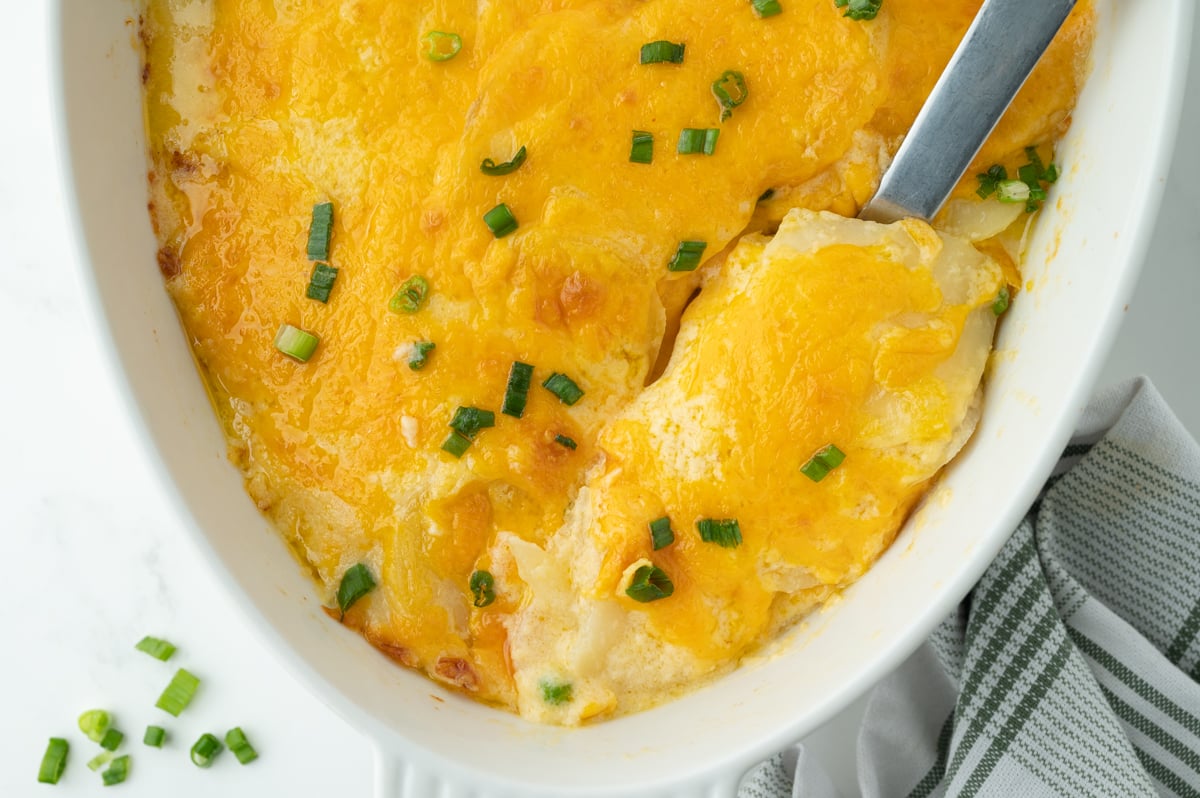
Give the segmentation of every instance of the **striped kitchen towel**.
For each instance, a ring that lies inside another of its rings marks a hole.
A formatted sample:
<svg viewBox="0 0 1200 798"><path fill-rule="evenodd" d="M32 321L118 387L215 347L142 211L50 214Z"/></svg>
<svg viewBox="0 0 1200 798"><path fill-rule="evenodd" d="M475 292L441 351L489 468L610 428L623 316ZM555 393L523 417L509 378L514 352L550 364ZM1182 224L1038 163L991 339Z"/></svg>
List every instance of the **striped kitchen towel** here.
<svg viewBox="0 0 1200 798"><path fill-rule="evenodd" d="M873 691L859 735L857 753L859 785L863 796L1194 796L1200 798L1200 516L1200 449L1147 380L1141 379L1105 392L1088 407L1076 436L1034 507L958 611L938 628L927 643ZM739 798L825 797L838 795L813 758L800 746L761 765L744 782Z"/></svg>

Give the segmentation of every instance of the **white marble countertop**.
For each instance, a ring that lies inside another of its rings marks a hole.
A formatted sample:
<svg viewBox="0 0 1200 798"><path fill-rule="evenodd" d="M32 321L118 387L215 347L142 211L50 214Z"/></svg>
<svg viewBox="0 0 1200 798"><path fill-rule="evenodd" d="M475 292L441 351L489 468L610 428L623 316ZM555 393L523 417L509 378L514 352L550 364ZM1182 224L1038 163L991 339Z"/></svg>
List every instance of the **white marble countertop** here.
<svg viewBox="0 0 1200 798"><path fill-rule="evenodd" d="M369 796L373 779L369 743L298 684L262 645L199 559L141 449L84 310L53 151L49 97L47 2L6 4L6 24L0 28L0 74L6 75L0 117L0 239L5 249L0 307L0 339L6 342L0 397L0 498L2 539L13 567L5 581L9 598L0 605L0 711L0 796L86 795L101 789L99 778L83 766L98 748L84 741L75 726L79 712L96 706L113 710L127 739L122 751L134 755L132 778L119 789L131 796ZM1200 378L1196 308L1200 301L1200 153L1200 64L1194 59L1179 148L1145 274L1102 380L1106 383L1148 372L1193 434L1200 435ZM209 771L191 766L187 749L204 730L222 734L231 726L242 725L262 756L244 769L226 752ZM204 691L178 721L153 708L154 701L178 665L204 677ZM844 783L853 743L854 714L836 720L813 739L813 751L830 757L835 776ZM50 735L72 739L71 767L55 791L35 783L36 770ZM168 637L180 647L168 665L132 650L145 633ZM142 731L149 722L169 727L172 737L161 752L141 745Z"/></svg>

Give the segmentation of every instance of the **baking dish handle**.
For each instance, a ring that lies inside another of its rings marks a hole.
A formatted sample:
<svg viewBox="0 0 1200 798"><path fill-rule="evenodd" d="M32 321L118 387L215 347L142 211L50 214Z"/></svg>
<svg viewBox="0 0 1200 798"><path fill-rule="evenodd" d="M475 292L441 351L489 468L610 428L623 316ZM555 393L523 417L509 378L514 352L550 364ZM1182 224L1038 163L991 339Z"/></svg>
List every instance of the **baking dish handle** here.
<svg viewBox="0 0 1200 798"><path fill-rule="evenodd" d="M524 795L499 787L456 784L439 775L431 768L419 763L400 759L394 753L375 748L374 798L528 798ZM742 778L742 774L722 774L698 783L667 790L653 789L645 793L644 798L735 798ZM622 795L631 798L643 798L642 794L623 791Z"/></svg>
<svg viewBox="0 0 1200 798"><path fill-rule="evenodd" d="M431 769L414 762L401 759L391 753L377 748L374 753L375 763L374 790L374 798L455 798L478 795L476 791L457 790Z"/></svg>

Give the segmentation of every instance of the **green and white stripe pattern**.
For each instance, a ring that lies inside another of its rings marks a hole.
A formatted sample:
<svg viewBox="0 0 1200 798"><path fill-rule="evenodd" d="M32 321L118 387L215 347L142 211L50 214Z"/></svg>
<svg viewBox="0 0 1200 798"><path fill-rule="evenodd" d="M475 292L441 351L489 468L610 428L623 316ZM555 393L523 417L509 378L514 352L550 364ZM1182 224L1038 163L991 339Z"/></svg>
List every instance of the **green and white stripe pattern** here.
<svg viewBox="0 0 1200 798"><path fill-rule="evenodd" d="M942 624L926 645L875 689L858 739L859 783L864 796L1180 796L1200 798L1200 512L1200 449L1145 380L1116 388L1097 399L1082 420L1083 435L1068 450L1042 496L957 613ZM741 798L836 795L802 749L770 760L751 774L741 789Z"/></svg>

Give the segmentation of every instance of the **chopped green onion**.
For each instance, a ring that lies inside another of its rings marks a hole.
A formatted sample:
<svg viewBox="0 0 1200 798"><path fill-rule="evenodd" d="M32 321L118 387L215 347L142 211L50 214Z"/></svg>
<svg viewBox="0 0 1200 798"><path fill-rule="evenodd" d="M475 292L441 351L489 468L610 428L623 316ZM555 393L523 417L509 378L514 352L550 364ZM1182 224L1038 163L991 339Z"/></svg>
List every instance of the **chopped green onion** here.
<svg viewBox="0 0 1200 798"><path fill-rule="evenodd" d="M40 766L38 778L38 783L57 784L65 769L69 746L68 742L61 738L50 738L48 746Z"/></svg>
<svg viewBox="0 0 1200 798"><path fill-rule="evenodd" d="M209 733L204 733L191 748L190 755L192 762L197 766L203 768L209 767L214 759L223 749L221 742L213 735Z"/></svg>
<svg viewBox="0 0 1200 798"><path fill-rule="evenodd" d="M1030 163L1018 168L1018 179L1027 184L1031 190L1035 190L1040 189L1040 180L1044 170L1041 166Z"/></svg>
<svg viewBox="0 0 1200 798"><path fill-rule="evenodd" d="M769 188L760 195L757 202L760 203L767 201L773 198L776 192L774 188Z"/></svg>
<svg viewBox="0 0 1200 798"><path fill-rule="evenodd" d="M506 204L500 203L484 215L483 220L496 239L500 239L519 229L517 221Z"/></svg>
<svg viewBox="0 0 1200 798"><path fill-rule="evenodd" d="M1045 166L1035 146L1025 147L1025 152L1029 162L1018 170L1019 179L1029 187L1030 191L1026 206L1027 213L1033 213L1037 212L1048 195L1047 189L1043 187L1043 182L1048 186L1056 182L1058 178L1058 171L1055 165Z"/></svg>
<svg viewBox="0 0 1200 798"><path fill-rule="evenodd" d="M300 362L307 362L316 350L320 339L315 335L286 323L280 326L274 341L275 347L282 353Z"/></svg>
<svg viewBox="0 0 1200 798"><path fill-rule="evenodd" d="M704 519L697 522L697 528L703 541L713 543L726 548L736 547L742 543L742 537L737 519L720 520L712 519Z"/></svg>
<svg viewBox="0 0 1200 798"><path fill-rule="evenodd" d="M573 450L577 449L577 442L569 437L561 434L557 434L554 439L555 442L566 448Z"/></svg>
<svg viewBox="0 0 1200 798"><path fill-rule="evenodd" d="M996 192L999 183L1008 179L1008 174L1006 168L1001 165L994 165L985 172L976 176L980 185L976 193L984 200Z"/></svg>
<svg viewBox="0 0 1200 798"><path fill-rule="evenodd" d="M511 366L501 412L512 417L521 418L527 403L527 396L531 383L533 371L533 366L516 360Z"/></svg>
<svg viewBox="0 0 1200 798"><path fill-rule="evenodd" d="M82 733L94 742L99 743L111 726L112 718L108 711L100 709L94 709L83 712L78 719L78 727Z"/></svg>
<svg viewBox="0 0 1200 798"><path fill-rule="evenodd" d="M815 482L820 482L833 470L842 464L845 459L845 455L836 445L830 444L817 451L799 470Z"/></svg>
<svg viewBox="0 0 1200 798"><path fill-rule="evenodd" d="M167 661L177 650L175 646L168 641L157 638L146 636L136 644L135 648L161 661Z"/></svg>
<svg viewBox="0 0 1200 798"><path fill-rule="evenodd" d="M526 146L522 146L516 153L510 161L497 164L493 159L489 158L482 161L481 170L484 174L491 176L502 176L507 175L517 170L524 162L527 156Z"/></svg>
<svg viewBox="0 0 1200 798"><path fill-rule="evenodd" d="M630 156L629 158L630 162L642 164L650 164L653 160L653 146L654 138L652 133L644 131L635 130L632 134L632 143Z"/></svg>
<svg viewBox="0 0 1200 798"><path fill-rule="evenodd" d="M702 241L681 241L675 254L668 264L668 270L673 272L694 271L699 265L708 243Z"/></svg>
<svg viewBox="0 0 1200 798"><path fill-rule="evenodd" d="M478 608L487 607L495 601L494 587L494 578L491 573L485 570L478 570L473 572L470 578L469 586L474 598L473 605Z"/></svg>
<svg viewBox="0 0 1200 798"><path fill-rule="evenodd" d="M245 765L257 759L258 755L256 751L247 739L240 727L235 727L227 732L225 736L225 743L241 764Z"/></svg>
<svg viewBox="0 0 1200 798"><path fill-rule="evenodd" d="M1042 179L1046 169L1036 146L1026 146L1025 153L1030 166L1033 168L1036 179Z"/></svg>
<svg viewBox="0 0 1200 798"><path fill-rule="evenodd" d="M834 0L837 7L842 8L847 8L844 16L854 20L874 20L879 11L883 0Z"/></svg>
<svg viewBox="0 0 1200 798"><path fill-rule="evenodd" d="M363 563L358 563L345 571L340 582L337 597L338 606L343 616L355 603L376 587L376 581L368 568Z"/></svg>
<svg viewBox="0 0 1200 798"><path fill-rule="evenodd" d="M741 72L733 70L726 70L711 86L712 92L721 108L720 121L724 122L732 115L733 109L743 104L748 97L748 91L744 77Z"/></svg>
<svg viewBox="0 0 1200 798"><path fill-rule="evenodd" d="M713 155L720 132L717 128L698 129L692 128L685 128L681 130L676 150L680 154L702 154L708 156Z"/></svg>
<svg viewBox="0 0 1200 798"><path fill-rule="evenodd" d="M439 31L434 30L424 35L423 40L426 45L425 55L430 61L440 62L449 60L458 54L462 47L462 39L458 34Z"/></svg>
<svg viewBox="0 0 1200 798"><path fill-rule="evenodd" d="M410 354L408 364L411 370L418 371L424 368L428 361L430 353L436 348L436 344L428 341L413 342L413 348Z"/></svg>
<svg viewBox="0 0 1200 798"><path fill-rule="evenodd" d="M148 725L145 731L143 739L143 743L148 746L159 748L163 745L166 735L165 729L154 725Z"/></svg>
<svg viewBox="0 0 1200 798"><path fill-rule="evenodd" d="M120 745L124 738L124 734L118 730L110 727L105 733L99 744L104 749L110 751L115 751Z"/></svg>
<svg viewBox="0 0 1200 798"><path fill-rule="evenodd" d="M999 317L1007 311L1010 305L1011 297L1011 292L1009 287L1005 285L1000 290L992 306L992 310L995 316Z"/></svg>
<svg viewBox="0 0 1200 798"><path fill-rule="evenodd" d="M333 205L329 202L313 205L307 249L307 256L310 261L328 261L333 221Z"/></svg>
<svg viewBox="0 0 1200 798"><path fill-rule="evenodd" d="M977 194L985 199L995 193L1000 201L1013 204L1025 203L1027 213L1034 213L1040 209L1048 194L1047 187L1057 181L1060 176L1056 164L1045 165L1035 147L1031 146L1024 149L1028 160L1026 164L1018 168L1018 179L1010 181L1006 168L1000 165L993 165L986 173L977 175L980 185Z"/></svg>
<svg viewBox="0 0 1200 798"><path fill-rule="evenodd" d="M543 382L542 386L555 395L560 401L569 406L573 406L583 397L584 393L574 381L564 374L555 372Z"/></svg>
<svg viewBox="0 0 1200 798"><path fill-rule="evenodd" d="M997 183L996 190L999 201L1006 203L1026 203L1030 198L1031 191L1029 186L1021 180L1004 180Z"/></svg>
<svg viewBox="0 0 1200 798"><path fill-rule="evenodd" d="M664 548L672 544L675 538L674 533L670 525L669 517L664 516L648 523L651 534L653 549L656 551Z"/></svg>
<svg viewBox="0 0 1200 798"><path fill-rule="evenodd" d="M108 768L101 775L104 786L112 786L125 782L128 776L130 762L130 758L127 754L114 759Z"/></svg>
<svg viewBox="0 0 1200 798"><path fill-rule="evenodd" d="M754 11L759 18L765 18L780 14L782 10L778 0L752 0L752 6Z"/></svg>
<svg viewBox="0 0 1200 798"><path fill-rule="evenodd" d="M442 444L441 449L447 452L456 458L460 458L472 444L472 440L455 431L454 430Z"/></svg>
<svg viewBox="0 0 1200 798"><path fill-rule="evenodd" d="M323 303L327 303L338 274L338 270L323 263L315 263L306 292L306 297Z"/></svg>
<svg viewBox="0 0 1200 798"><path fill-rule="evenodd" d="M661 40L643 44L640 51L640 64L667 63L681 64L684 60L685 43L674 43L669 41Z"/></svg>
<svg viewBox="0 0 1200 798"><path fill-rule="evenodd" d="M412 275L405 281L389 303L389 311L399 314L403 313L414 314L420 310L429 291L429 283L422 275Z"/></svg>
<svg viewBox="0 0 1200 798"><path fill-rule="evenodd" d="M460 406L456 410L450 424L451 428L466 437L472 439L477 435L480 430L495 426L495 414L491 411L473 407L464 407Z"/></svg>
<svg viewBox="0 0 1200 798"><path fill-rule="evenodd" d="M651 565L643 565L636 570L626 591L628 596L638 602L647 603L666 598L672 595L674 591L674 586L668 575L658 567Z"/></svg>
<svg viewBox="0 0 1200 798"><path fill-rule="evenodd" d="M570 683L548 678L544 678L538 683L544 703L555 706L569 703L573 698L573 688Z"/></svg>
<svg viewBox="0 0 1200 798"><path fill-rule="evenodd" d="M171 681L160 696L156 703L157 707L176 717L189 705L200 683L199 679L185 669L179 668Z"/></svg>
<svg viewBox="0 0 1200 798"><path fill-rule="evenodd" d="M106 750L102 751L86 763L87 767L94 772L108 764L114 757L112 752Z"/></svg>
<svg viewBox="0 0 1200 798"><path fill-rule="evenodd" d="M704 129L685 128L681 131L677 146L677 152L680 154L693 154L701 152L703 148L704 138Z"/></svg>

